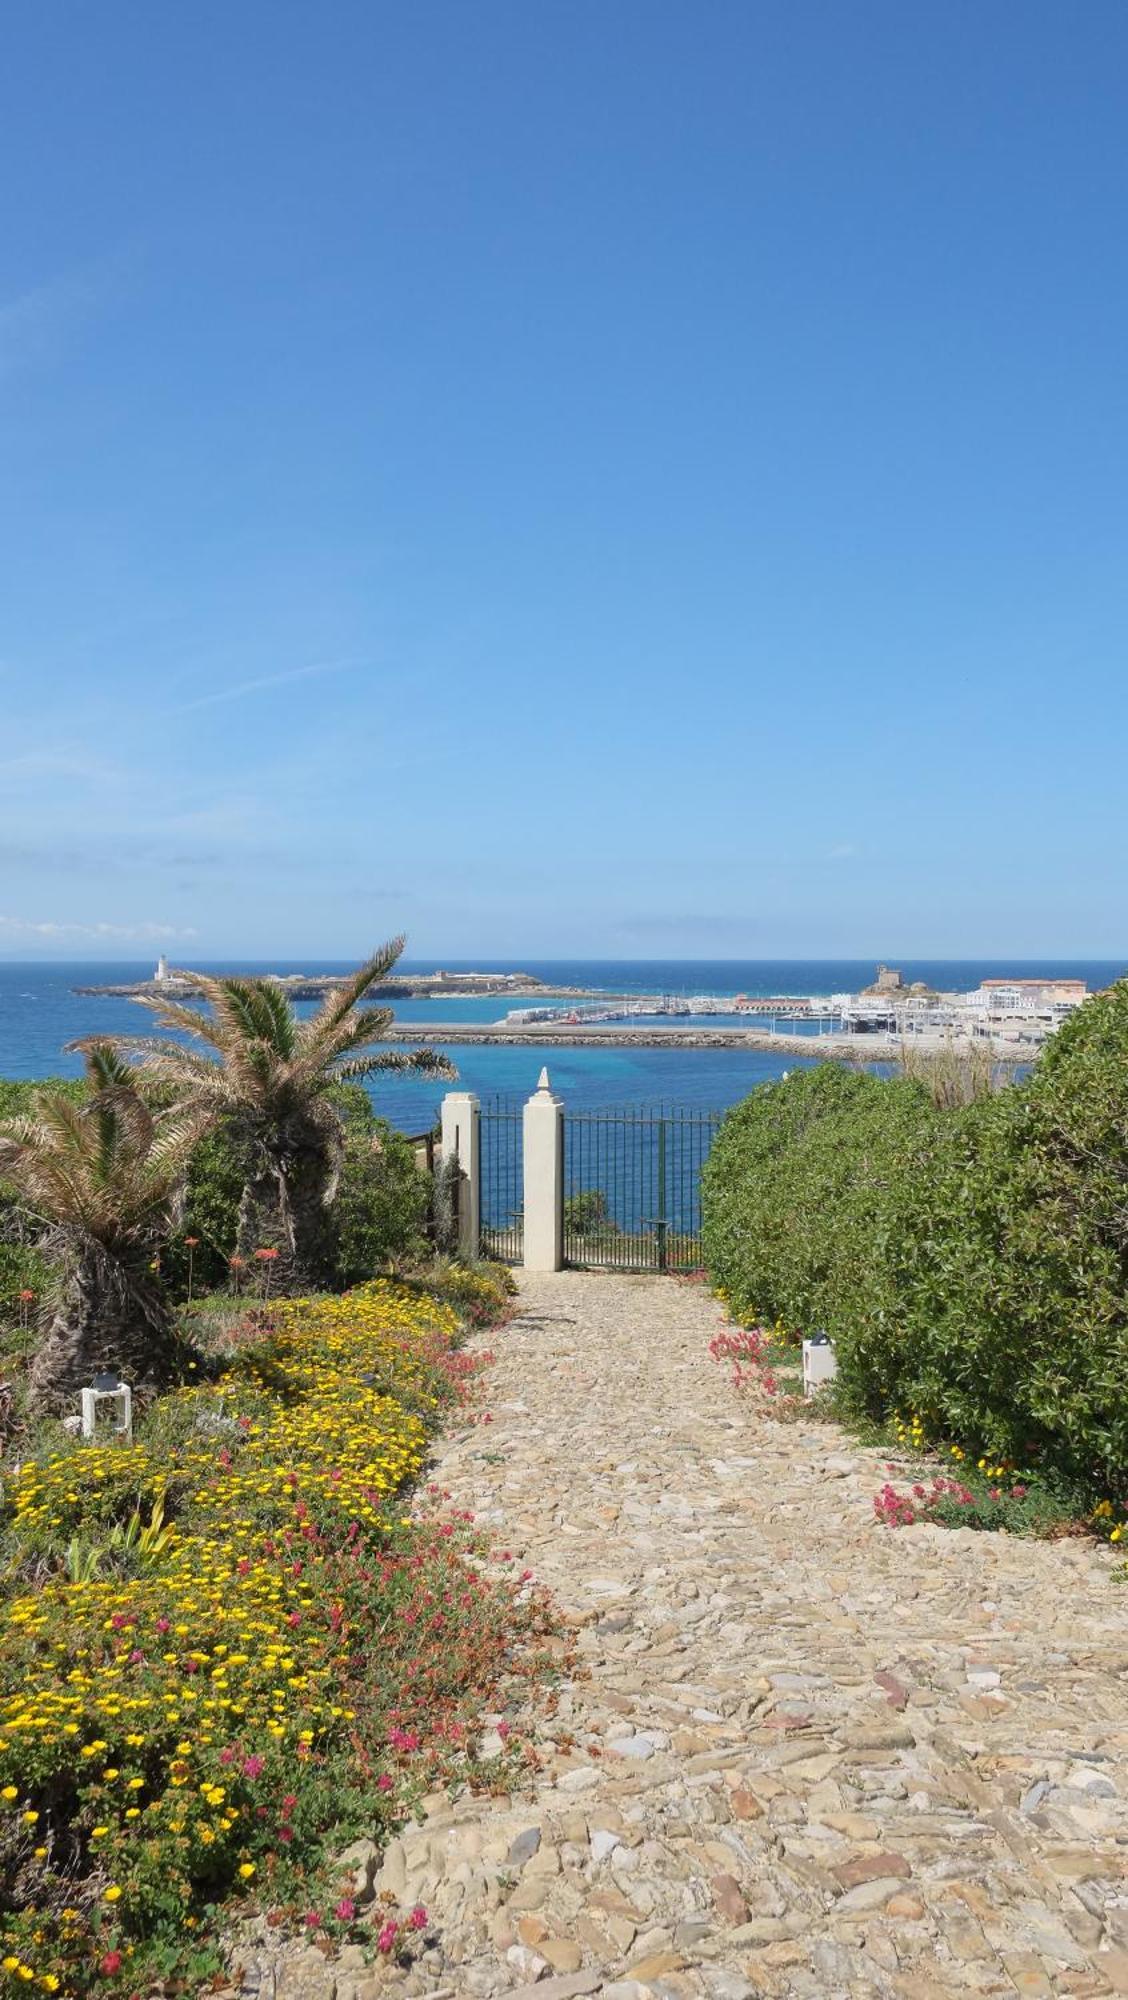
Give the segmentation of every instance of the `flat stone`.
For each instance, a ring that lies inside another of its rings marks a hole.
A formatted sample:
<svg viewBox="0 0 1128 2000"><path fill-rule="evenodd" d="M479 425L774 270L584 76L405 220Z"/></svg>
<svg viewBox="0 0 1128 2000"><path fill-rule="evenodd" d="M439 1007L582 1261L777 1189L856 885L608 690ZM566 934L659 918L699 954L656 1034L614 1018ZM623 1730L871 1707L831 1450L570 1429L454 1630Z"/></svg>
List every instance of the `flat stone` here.
<svg viewBox="0 0 1128 2000"><path fill-rule="evenodd" d="M912 1864L904 1856L883 1851L875 1854L861 1855L832 1867L831 1872L846 1891L862 1883L889 1877L902 1878L912 1875Z"/></svg>
<svg viewBox="0 0 1128 2000"><path fill-rule="evenodd" d="M740 1925L747 1919L748 1912L744 1897L737 1881L730 1873L719 1873L713 1877L710 1886L715 1908L726 1923Z"/></svg>
<svg viewBox="0 0 1128 2000"><path fill-rule="evenodd" d="M687 1962L679 1952L670 1951L658 1953L638 1960L627 1967L627 1977L643 1985L681 1970Z"/></svg>
<svg viewBox="0 0 1128 2000"><path fill-rule="evenodd" d="M578 1944L571 1940L558 1938L546 1938L541 1942L540 1951L542 1956L556 1973L563 1974L574 1973L580 1969L582 1961L582 1953Z"/></svg>
<svg viewBox="0 0 1128 2000"><path fill-rule="evenodd" d="M507 2000L576 2000L576 1996L581 1996L599 1992L603 1985L603 1976L600 1971L582 1971L551 1977L509 1991Z"/></svg>
<svg viewBox="0 0 1128 2000"><path fill-rule="evenodd" d="M850 1910L866 1910L880 1907L901 1888L901 1878L896 1876L886 1876L865 1881L847 1891L840 1899L837 1907L840 1912Z"/></svg>
<svg viewBox="0 0 1128 2000"><path fill-rule="evenodd" d="M541 1844L541 1833L539 1827L530 1827L519 1833L510 1846L506 1857L508 1866L520 1868L536 1854Z"/></svg>

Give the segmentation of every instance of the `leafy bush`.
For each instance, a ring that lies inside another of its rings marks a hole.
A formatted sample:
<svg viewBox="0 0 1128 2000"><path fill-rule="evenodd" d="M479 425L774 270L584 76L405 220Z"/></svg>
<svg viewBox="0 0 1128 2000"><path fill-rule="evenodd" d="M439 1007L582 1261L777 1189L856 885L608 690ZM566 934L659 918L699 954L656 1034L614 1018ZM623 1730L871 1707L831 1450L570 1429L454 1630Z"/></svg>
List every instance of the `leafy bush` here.
<svg viewBox="0 0 1128 2000"><path fill-rule="evenodd" d="M1128 981L1092 998L1059 1030L1026 1080L957 1108L937 1111L919 1086L818 1071L757 1093L726 1120L707 1170L705 1236L711 1270L740 1317L780 1314L801 1326L824 1325L837 1342L840 1398L847 1408L876 1420L911 1411L931 1438L952 1440L1007 1467L1032 1467L1083 1492L1123 1497L1128 1486Z"/></svg>
<svg viewBox="0 0 1128 2000"><path fill-rule="evenodd" d="M901 1179L885 1216L886 1301L857 1300L853 1331L844 1330L845 1387L871 1405L917 1410L931 1431L964 1440L995 1457L1023 1465L1034 1462L1103 1493L1121 1491L1128 1470L1128 984L1122 983L1089 1001L1061 1028L1027 1081L943 1121L919 1176Z"/></svg>
<svg viewBox="0 0 1128 2000"><path fill-rule="evenodd" d="M609 1211L606 1193L600 1187L577 1191L565 1198L563 1205L563 1228L565 1236L619 1235L618 1227Z"/></svg>
<svg viewBox="0 0 1128 2000"><path fill-rule="evenodd" d="M417 1166L413 1150L405 1138L382 1120L374 1120L370 1129L352 1127L347 1131L342 1175L333 1210L336 1280L346 1286L372 1276L391 1261L422 1254L426 1248L425 1230L430 1199L429 1177Z"/></svg>
<svg viewBox="0 0 1128 2000"><path fill-rule="evenodd" d="M935 1115L927 1091L914 1081L885 1081L865 1072L825 1065L758 1088L726 1117L716 1138L703 1177L703 1242L708 1269L740 1322L781 1322L794 1334L821 1329L834 1332L851 1309L856 1290L872 1276L873 1244L885 1191L903 1155L931 1128Z"/></svg>

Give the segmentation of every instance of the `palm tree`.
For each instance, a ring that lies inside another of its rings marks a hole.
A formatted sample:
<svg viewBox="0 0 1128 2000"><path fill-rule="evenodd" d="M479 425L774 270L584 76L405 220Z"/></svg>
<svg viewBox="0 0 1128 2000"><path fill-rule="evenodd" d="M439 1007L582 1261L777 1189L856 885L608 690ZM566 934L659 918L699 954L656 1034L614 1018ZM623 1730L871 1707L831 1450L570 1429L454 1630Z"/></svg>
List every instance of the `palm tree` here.
<svg viewBox="0 0 1128 2000"><path fill-rule="evenodd" d="M158 1249L173 1225L191 1154L212 1116L204 1105L175 1104L156 1110L138 1094L136 1075L108 1043L91 1043L85 1053L90 1096L79 1102L49 1088L36 1093L31 1114L0 1121L0 1179L11 1184L42 1231L41 1245L54 1272L43 1310L44 1336L31 1367L31 1389L37 1401L54 1403L88 1383L95 1369L118 1367L136 1387L156 1386L173 1371L178 1343L157 1274Z"/></svg>
<svg viewBox="0 0 1128 2000"><path fill-rule="evenodd" d="M330 1269L330 1210L339 1179L344 1150L343 1124L330 1095L335 1085L380 1071L409 1071L450 1078L457 1074L447 1059L428 1049L405 1053L374 1049L393 1019L390 1010L359 1005L366 995L386 978L403 950L402 936L379 949L342 987L332 989L313 1016L301 1020L277 980L180 972L174 976L205 1003L206 1013L163 996L143 998L162 1026L188 1038L187 1044L158 1037L120 1038L115 1046L138 1062L154 1079L224 1122L245 1151L246 1176L239 1212L237 1248L244 1259L263 1247L279 1252L279 1272L290 1288L325 1279Z"/></svg>

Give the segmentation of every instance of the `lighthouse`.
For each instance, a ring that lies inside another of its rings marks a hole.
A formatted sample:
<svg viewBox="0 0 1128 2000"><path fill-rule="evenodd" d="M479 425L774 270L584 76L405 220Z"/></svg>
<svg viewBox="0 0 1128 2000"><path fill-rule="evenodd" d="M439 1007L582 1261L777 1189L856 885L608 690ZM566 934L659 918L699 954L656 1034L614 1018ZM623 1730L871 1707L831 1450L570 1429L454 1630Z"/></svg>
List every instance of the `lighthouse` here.
<svg viewBox="0 0 1128 2000"><path fill-rule="evenodd" d="M165 985L169 980L168 960L166 955L160 954L154 976L154 983Z"/></svg>

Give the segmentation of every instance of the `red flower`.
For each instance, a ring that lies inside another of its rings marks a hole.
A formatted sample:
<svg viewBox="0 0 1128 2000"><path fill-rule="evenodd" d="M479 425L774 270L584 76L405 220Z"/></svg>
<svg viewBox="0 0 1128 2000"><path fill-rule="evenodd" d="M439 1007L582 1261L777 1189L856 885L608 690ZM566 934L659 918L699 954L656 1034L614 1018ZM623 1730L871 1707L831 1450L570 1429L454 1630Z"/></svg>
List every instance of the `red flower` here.
<svg viewBox="0 0 1128 2000"><path fill-rule="evenodd" d="M262 1773L265 1768L265 1761L260 1755L251 1755L244 1759L242 1766L242 1771L245 1776L251 1779L257 1779Z"/></svg>
<svg viewBox="0 0 1128 2000"><path fill-rule="evenodd" d="M105 1953L99 1962L99 1970L108 1977L116 1974L121 1968L123 1962L122 1953L114 1949Z"/></svg>
<svg viewBox="0 0 1128 2000"><path fill-rule="evenodd" d="M275 1261L279 1256L279 1251L275 1248L258 1248L253 1253L254 1259L261 1261Z"/></svg>
<svg viewBox="0 0 1128 2000"><path fill-rule="evenodd" d="M186 1246L191 1249L198 1246L199 1240L197 1236L185 1236L183 1240Z"/></svg>
<svg viewBox="0 0 1128 2000"><path fill-rule="evenodd" d="M33 1290L24 1288L18 1294L18 1298L21 1303L29 1303L34 1300L35 1294Z"/></svg>

